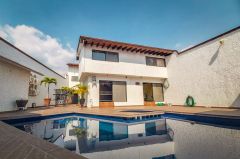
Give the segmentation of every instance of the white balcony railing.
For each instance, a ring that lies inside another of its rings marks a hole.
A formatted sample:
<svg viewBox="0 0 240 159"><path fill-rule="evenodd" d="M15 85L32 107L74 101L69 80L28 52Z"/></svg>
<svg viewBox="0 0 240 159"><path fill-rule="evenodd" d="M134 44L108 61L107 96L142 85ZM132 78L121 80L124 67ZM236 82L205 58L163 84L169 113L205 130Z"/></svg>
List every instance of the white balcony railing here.
<svg viewBox="0 0 240 159"><path fill-rule="evenodd" d="M135 76L144 77L163 78L167 78L167 68L165 67L148 66L144 64L140 64L121 62L111 62L101 61L86 59L80 70L80 74L85 73L104 74L120 75Z"/></svg>

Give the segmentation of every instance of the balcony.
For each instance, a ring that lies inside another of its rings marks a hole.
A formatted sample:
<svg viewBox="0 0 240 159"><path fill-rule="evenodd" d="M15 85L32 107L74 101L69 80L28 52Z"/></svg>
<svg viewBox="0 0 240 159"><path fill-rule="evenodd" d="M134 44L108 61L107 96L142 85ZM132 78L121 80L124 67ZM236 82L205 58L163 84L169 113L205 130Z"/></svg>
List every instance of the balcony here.
<svg viewBox="0 0 240 159"><path fill-rule="evenodd" d="M130 76L144 77L159 78L167 78L167 68L165 67L148 66L144 64L140 64L123 62L110 62L93 60L89 59L85 59L84 62L80 68L80 75L87 73L90 74L104 74Z"/></svg>

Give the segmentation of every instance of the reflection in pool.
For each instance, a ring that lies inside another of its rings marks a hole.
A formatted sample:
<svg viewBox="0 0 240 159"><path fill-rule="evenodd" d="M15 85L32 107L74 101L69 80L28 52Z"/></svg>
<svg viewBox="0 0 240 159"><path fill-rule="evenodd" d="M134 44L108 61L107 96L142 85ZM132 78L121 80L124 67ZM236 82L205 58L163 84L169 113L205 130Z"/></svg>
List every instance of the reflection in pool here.
<svg viewBox="0 0 240 159"><path fill-rule="evenodd" d="M191 123L177 120L167 119L160 119L148 121L135 122L133 123L115 122L107 120L100 120L91 118L76 116L70 116L70 117L47 119L36 122L14 124L14 126L38 137L49 141L59 146L75 152L84 156L90 159L162 159L175 159L173 158L182 159L226 159L236 159L240 158L240 131L238 130Z"/></svg>

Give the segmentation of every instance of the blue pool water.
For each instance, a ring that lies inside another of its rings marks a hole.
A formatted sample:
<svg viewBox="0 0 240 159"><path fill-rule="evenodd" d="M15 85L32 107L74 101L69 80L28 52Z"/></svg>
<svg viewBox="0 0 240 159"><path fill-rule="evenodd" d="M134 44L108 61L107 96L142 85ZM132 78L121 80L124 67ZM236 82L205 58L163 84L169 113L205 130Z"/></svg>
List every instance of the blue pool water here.
<svg viewBox="0 0 240 159"><path fill-rule="evenodd" d="M7 120L5 122L40 138L45 140L91 159L109 159L113 158L124 159L175 159L196 159L201 158L208 159L236 159L240 158L240 123L239 119L230 119L224 118L188 115L168 113L161 115L150 116L141 118L128 118L110 117L95 115L69 113L58 115L34 117L30 118Z"/></svg>

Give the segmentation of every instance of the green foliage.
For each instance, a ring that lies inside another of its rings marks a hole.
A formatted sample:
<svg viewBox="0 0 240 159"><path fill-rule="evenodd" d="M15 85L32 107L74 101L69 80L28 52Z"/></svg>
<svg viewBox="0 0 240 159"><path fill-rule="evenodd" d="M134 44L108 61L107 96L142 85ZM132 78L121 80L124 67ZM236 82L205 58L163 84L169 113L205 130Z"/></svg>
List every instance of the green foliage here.
<svg viewBox="0 0 240 159"><path fill-rule="evenodd" d="M43 81L42 79L40 83L41 85L44 84L46 88L47 85L48 89L48 99L49 97L49 85L51 84L55 84L56 86L57 82L57 79L55 78L48 77L44 77Z"/></svg>
<svg viewBox="0 0 240 159"><path fill-rule="evenodd" d="M81 96L81 99L83 99L85 94L88 93L88 86L81 84L79 84L73 87L75 91L73 91Z"/></svg>
<svg viewBox="0 0 240 159"><path fill-rule="evenodd" d="M191 96L187 96L185 104L190 107L196 106L194 105L196 104L193 97Z"/></svg>
<svg viewBox="0 0 240 159"><path fill-rule="evenodd" d="M62 89L61 90L65 91L67 94L67 96L72 96L74 94L75 90L73 88L65 86L64 86L60 88Z"/></svg>
<svg viewBox="0 0 240 159"><path fill-rule="evenodd" d="M41 85L44 84L46 86L51 84L55 84L56 86L57 82L56 78L44 77L43 81L42 79L41 81Z"/></svg>
<svg viewBox="0 0 240 159"><path fill-rule="evenodd" d="M85 129L83 128L75 128L74 131L76 136L79 137L85 136L87 133Z"/></svg>

